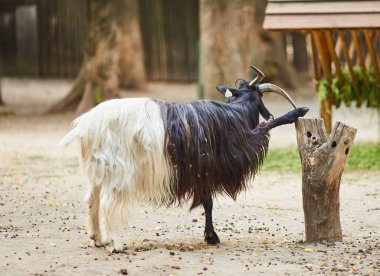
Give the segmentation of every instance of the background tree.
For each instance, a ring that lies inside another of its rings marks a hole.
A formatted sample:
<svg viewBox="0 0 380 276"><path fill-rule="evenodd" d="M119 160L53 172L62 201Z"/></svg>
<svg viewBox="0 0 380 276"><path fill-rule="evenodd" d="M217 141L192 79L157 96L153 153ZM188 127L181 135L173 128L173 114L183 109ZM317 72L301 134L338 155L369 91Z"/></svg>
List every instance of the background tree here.
<svg viewBox="0 0 380 276"><path fill-rule="evenodd" d="M84 59L82 67L70 92L57 104L50 110L53 112L61 111L75 107L78 114L82 113L101 101L106 99L118 97L118 89L122 86L140 89L145 87L146 83L146 79L143 50L140 30L139 19L138 0L89 0L90 16L88 35L84 51Z"/></svg>
<svg viewBox="0 0 380 276"><path fill-rule="evenodd" d="M307 50L306 41L306 36L300 33L294 32L292 33L291 34L292 38L293 52L293 63L296 70L296 71L304 76L308 76L309 62Z"/></svg>
<svg viewBox="0 0 380 276"><path fill-rule="evenodd" d="M221 84L232 84L238 78L247 78L249 73L249 64L253 64L259 67L266 75L266 81L280 82L281 85L288 88L295 88L297 83L298 78L292 64L288 61L287 57L285 36L281 33L271 32L262 29L267 0L237 0L233 1L223 0L200 0L200 82L199 91L201 97L217 99L223 97L215 90L215 86ZM294 52L297 57L297 63L300 67L305 57L307 60L307 55L301 56ZM306 43L299 46L301 47L306 53Z"/></svg>
<svg viewBox="0 0 380 276"><path fill-rule="evenodd" d="M265 81L279 82L281 86L292 89L296 87L298 78L293 66L288 60L286 48L287 47L285 34L278 32L264 30L262 27L265 15L265 11L268 0L255 0L256 9L255 18L256 29L258 33L258 39L254 42L256 45L256 49L254 59L258 67L261 68L266 75ZM299 53L293 53L296 55Z"/></svg>
<svg viewBox="0 0 380 276"><path fill-rule="evenodd" d="M224 84L230 84L234 83L237 77L247 77L250 61L252 46L256 31L254 30L255 0L200 0L200 91L201 97L217 99L222 99L222 96L216 90L214 86Z"/></svg>

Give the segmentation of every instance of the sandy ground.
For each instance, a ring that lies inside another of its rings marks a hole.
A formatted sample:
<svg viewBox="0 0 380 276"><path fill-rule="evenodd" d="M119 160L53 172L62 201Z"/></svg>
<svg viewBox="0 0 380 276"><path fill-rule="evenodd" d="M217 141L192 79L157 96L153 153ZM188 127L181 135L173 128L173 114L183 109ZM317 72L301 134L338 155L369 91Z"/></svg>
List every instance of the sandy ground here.
<svg viewBox="0 0 380 276"><path fill-rule="evenodd" d="M91 247L86 231L86 206L83 199L87 183L78 162L77 147L71 146L62 157L55 146L67 131L74 114L0 116L0 275L115 275L119 274L140 275L235 275L239 274L294 275L339 274L380 275L380 171L353 171L344 173L341 185L341 220L344 242L331 244L303 244L304 236L301 185L301 173L261 173L247 192L240 195L236 202L226 198L218 198L214 211L214 223L222 243L217 246L209 246L203 243L203 227L204 221L201 208L189 213L187 207L154 210L146 206L137 209L131 216L128 227L121 231L126 248L124 254L110 254L103 249ZM376 113L354 110L343 110L339 115L350 125L360 125L357 141L376 141L378 130L367 122L377 125ZM294 146L294 131L292 126L272 133L271 146ZM277 115L289 107L269 100L268 107ZM310 115L317 114L317 106L308 99L297 99L297 103L313 107ZM10 105L21 112L16 96L3 95ZM40 105L41 111L51 102L40 104L37 95L32 95L28 106ZM195 91L184 86L183 90Z"/></svg>

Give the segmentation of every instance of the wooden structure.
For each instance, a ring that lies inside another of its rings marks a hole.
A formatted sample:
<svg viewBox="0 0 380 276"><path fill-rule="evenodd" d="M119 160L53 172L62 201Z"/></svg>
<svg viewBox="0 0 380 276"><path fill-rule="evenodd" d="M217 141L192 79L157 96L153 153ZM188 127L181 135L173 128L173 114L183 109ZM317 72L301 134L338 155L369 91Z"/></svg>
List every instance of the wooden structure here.
<svg viewBox="0 0 380 276"><path fill-rule="evenodd" d="M92 0L0 0L0 66L3 70L3 76L53 77L60 78L75 77L80 70L83 58L83 50L85 46L86 32L89 20L89 6ZM140 21L143 37L146 70L149 80L176 81L195 81L197 77L197 67L198 55L197 50L199 38L199 0L178 0L174 1L162 0L140 0Z"/></svg>
<svg viewBox="0 0 380 276"><path fill-rule="evenodd" d="M263 27L268 30L300 32L308 36L311 42L315 77L318 82L325 81L326 89L321 101L320 113L325 122L328 134L331 130L332 106L339 107L342 101L348 104L355 99L357 107L363 104L373 107L380 107L380 1L331 1L289 0L284 1L278 0L269 0Z"/></svg>
<svg viewBox="0 0 380 276"><path fill-rule="evenodd" d="M327 135L322 119L308 118L299 118L296 123L297 139L298 147L300 154L302 166L302 188L305 225L306 242L331 241L342 241L342 233L340 221L340 209L339 194L341 178L347 158L354 141L356 130L337 121L329 139Z"/></svg>
<svg viewBox="0 0 380 276"><path fill-rule="evenodd" d="M0 49L2 56L3 76L58 77L72 77L76 75L81 67L82 59L82 49L86 35L87 19L87 5L86 1L69 0L63 1L37 0L0 0Z"/></svg>
<svg viewBox="0 0 380 276"><path fill-rule="evenodd" d="M86 1L69 0L63 1L35 0L0 0L0 48L2 53L3 75L8 76L74 77L78 72L82 62L82 49L86 35L87 18L87 6Z"/></svg>

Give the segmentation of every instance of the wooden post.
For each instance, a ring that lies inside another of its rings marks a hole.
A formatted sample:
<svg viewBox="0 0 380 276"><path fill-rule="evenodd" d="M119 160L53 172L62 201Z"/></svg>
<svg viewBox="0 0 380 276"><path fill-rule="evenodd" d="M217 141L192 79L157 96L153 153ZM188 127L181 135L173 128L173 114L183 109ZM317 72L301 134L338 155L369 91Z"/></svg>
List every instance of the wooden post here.
<svg viewBox="0 0 380 276"><path fill-rule="evenodd" d="M361 101L359 87L357 79L354 73L353 65L351 60L348 47L346 41L345 33L341 32L338 32L338 36L339 36L341 40L343 53L345 57L350 77L353 85L354 91L356 95L357 104L357 108L361 106Z"/></svg>
<svg viewBox="0 0 380 276"><path fill-rule="evenodd" d="M327 132L329 133L331 132L332 110L332 105L335 100L335 96L333 94L331 90L332 77L331 70L331 57L328 50L326 46L327 44L324 36L322 32L312 31L312 40L316 47L319 60L323 74L327 81L329 85L329 96L321 101L320 106L320 116L325 120Z"/></svg>
<svg viewBox="0 0 380 276"><path fill-rule="evenodd" d="M303 204L305 223L306 242L331 241L342 241L342 232L340 223L339 200L339 191L341 178L347 158L349 152L353 144L356 133L356 129L347 126L340 122L335 123L334 127L329 139L327 137L326 131L323 120L319 118L299 118L296 122L297 140L302 166L302 184Z"/></svg>

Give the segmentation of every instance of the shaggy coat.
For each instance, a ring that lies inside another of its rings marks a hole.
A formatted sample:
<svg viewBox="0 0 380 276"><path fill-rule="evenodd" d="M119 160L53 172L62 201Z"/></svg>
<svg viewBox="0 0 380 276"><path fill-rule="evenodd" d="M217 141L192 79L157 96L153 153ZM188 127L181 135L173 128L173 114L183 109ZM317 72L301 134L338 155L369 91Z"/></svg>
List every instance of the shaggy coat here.
<svg viewBox="0 0 380 276"><path fill-rule="evenodd" d="M258 124L258 113L252 112L256 107L249 104L228 104L212 101L196 101L188 104L178 104L163 102L157 102L160 108L165 130L165 153L166 159L172 169L171 186L173 198L169 203L185 201L192 199L191 209L197 207L210 197L216 194L224 194L236 199L237 194L246 187L247 180L253 177L262 163L268 147L269 133L263 130L259 133L250 131Z"/></svg>

